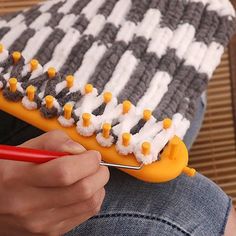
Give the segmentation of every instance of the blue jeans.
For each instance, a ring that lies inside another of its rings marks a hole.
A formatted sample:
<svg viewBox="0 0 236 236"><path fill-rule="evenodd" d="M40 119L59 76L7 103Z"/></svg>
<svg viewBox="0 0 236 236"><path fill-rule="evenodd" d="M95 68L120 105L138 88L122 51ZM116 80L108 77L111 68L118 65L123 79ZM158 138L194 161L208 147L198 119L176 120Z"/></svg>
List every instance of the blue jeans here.
<svg viewBox="0 0 236 236"><path fill-rule="evenodd" d="M65 236L107 236L112 235L119 236L141 236L145 235L152 236L218 236L223 235L228 216L231 206L231 200L218 186L208 179L200 174L193 178L182 175L176 179L167 183L157 184L144 183L126 174L115 169L110 169L111 177L109 182L106 187L106 196L100 213L70 232ZM204 113L205 107L204 97L199 103L198 109L191 127L184 139L187 146L191 146L200 128Z"/></svg>
<svg viewBox="0 0 236 236"><path fill-rule="evenodd" d="M231 206L231 201L227 195L216 185L211 181L199 173L193 178L182 175L176 179L167 183L157 184L144 183L126 174L115 169L110 169L111 177L109 182L106 187L106 196L100 213L65 235L68 236L107 236L111 235L120 236L144 236L142 235L155 236L218 236L223 235L228 216ZM1 123L0 130L0 143L3 143L16 145L28 139L41 134L40 131L12 117L0 112ZM204 113L205 107L204 99L201 99L193 122L190 129L186 135L184 140L187 146L191 146L200 128Z"/></svg>

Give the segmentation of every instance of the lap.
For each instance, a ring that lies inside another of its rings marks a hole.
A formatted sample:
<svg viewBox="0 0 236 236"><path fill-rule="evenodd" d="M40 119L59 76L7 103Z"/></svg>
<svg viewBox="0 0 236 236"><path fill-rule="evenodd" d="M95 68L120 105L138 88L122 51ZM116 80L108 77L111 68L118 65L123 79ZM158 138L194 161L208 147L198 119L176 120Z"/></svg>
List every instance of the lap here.
<svg viewBox="0 0 236 236"><path fill-rule="evenodd" d="M152 184L141 182L126 174L115 169L111 169L111 178L106 188L106 197L103 205L100 214L94 217L67 234L67 236L82 235L157 235L195 235L199 236L204 235L215 236L223 234L224 227L231 203L227 195L208 179L199 174L194 178L190 178L183 175L176 179L167 183L159 184ZM0 143L15 145L19 144L42 133L43 132L4 113L0 113L1 120L0 133ZM194 140L200 128L204 113L205 106L203 101L199 99L199 105L194 119L189 130L184 139L187 146L190 147Z"/></svg>

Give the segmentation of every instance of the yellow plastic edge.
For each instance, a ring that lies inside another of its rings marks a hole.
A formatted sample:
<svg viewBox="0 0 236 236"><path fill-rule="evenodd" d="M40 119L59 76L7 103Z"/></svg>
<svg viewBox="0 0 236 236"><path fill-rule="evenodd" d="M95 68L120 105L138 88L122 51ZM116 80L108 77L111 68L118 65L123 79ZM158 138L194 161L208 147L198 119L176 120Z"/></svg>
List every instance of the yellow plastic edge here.
<svg viewBox="0 0 236 236"><path fill-rule="evenodd" d="M24 108L20 101L17 103L5 100L5 99L0 91L0 109L42 130L47 131L59 129L64 131L74 140L82 144L86 149L99 151L102 155L102 159L106 162L122 164L127 165L139 166L141 164L138 163L133 155L123 156L117 153L114 145L108 148L103 147L98 144L94 135L91 137L83 137L77 133L75 127L65 128L60 125L56 118L50 119L46 119L42 117L39 110L30 111ZM136 178L146 182L157 183L166 182L176 178L181 174L188 163L188 152L186 147L184 143L179 138L179 147L178 156L174 158L170 159L168 156L170 152L169 150L169 146L166 147L161 155L161 160L150 165L146 165L140 170L134 170L120 169L123 171L135 177Z"/></svg>

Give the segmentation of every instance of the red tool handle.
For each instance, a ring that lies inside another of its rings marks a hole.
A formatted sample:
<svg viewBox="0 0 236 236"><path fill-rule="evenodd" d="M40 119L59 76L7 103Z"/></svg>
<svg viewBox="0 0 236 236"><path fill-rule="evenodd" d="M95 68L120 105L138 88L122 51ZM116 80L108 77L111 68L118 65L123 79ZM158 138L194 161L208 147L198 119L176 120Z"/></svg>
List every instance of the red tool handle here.
<svg viewBox="0 0 236 236"><path fill-rule="evenodd" d="M39 150L27 148L19 147L14 146L0 145L0 159L11 160L28 162L41 164L57 158L59 158L68 155L68 153L57 152L53 151Z"/></svg>

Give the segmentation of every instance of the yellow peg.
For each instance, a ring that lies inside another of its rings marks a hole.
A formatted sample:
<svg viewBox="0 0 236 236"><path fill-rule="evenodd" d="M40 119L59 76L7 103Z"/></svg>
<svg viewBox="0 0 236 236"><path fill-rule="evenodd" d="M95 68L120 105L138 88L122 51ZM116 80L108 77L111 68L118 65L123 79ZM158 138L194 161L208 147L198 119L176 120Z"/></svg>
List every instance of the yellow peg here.
<svg viewBox="0 0 236 236"><path fill-rule="evenodd" d="M30 101L34 101L35 93L36 90L34 86L30 85L31 86L28 86L26 90L27 96Z"/></svg>
<svg viewBox="0 0 236 236"><path fill-rule="evenodd" d="M15 78L11 78L9 79L10 91L13 93L15 93L17 89L17 79Z"/></svg>
<svg viewBox="0 0 236 236"><path fill-rule="evenodd" d="M142 154L145 156L150 155L151 150L151 146L150 142L146 142L142 143Z"/></svg>
<svg viewBox="0 0 236 236"><path fill-rule="evenodd" d="M130 101L126 100L123 102L123 114L124 114L128 113L131 108L131 104L132 105Z"/></svg>
<svg viewBox="0 0 236 236"><path fill-rule="evenodd" d="M166 129L170 128L172 124L172 120L168 118L167 118L163 120L163 128Z"/></svg>
<svg viewBox="0 0 236 236"><path fill-rule="evenodd" d="M102 133L103 137L107 139L108 137L109 139L111 127L111 124L108 123L104 123L102 127Z"/></svg>
<svg viewBox="0 0 236 236"><path fill-rule="evenodd" d="M192 168L186 167L184 167L183 172L184 173L189 176L191 177L195 176L196 172L196 170Z"/></svg>
<svg viewBox="0 0 236 236"><path fill-rule="evenodd" d="M169 146L170 150L169 155L169 159L174 160L172 159L178 158L178 149L180 142L177 136L174 136L170 141Z"/></svg>
<svg viewBox="0 0 236 236"><path fill-rule="evenodd" d="M122 142L123 146L127 147L128 146L129 146L131 139L131 134L129 133L123 133L122 138Z"/></svg>
<svg viewBox="0 0 236 236"><path fill-rule="evenodd" d="M87 113L83 113L82 117L83 121L83 125L84 127L88 127L91 123L91 114Z"/></svg>
<svg viewBox="0 0 236 236"><path fill-rule="evenodd" d="M4 49L4 48L3 44L0 44L0 53L2 53Z"/></svg>
<svg viewBox="0 0 236 236"><path fill-rule="evenodd" d="M147 121L150 119L152 115L152 111L147 109L146 108L143 112L143 118L146 122Z"/></svg>
<svg viewBox="0 0 236 236"><path fill-rule="evenodd" d="M13 60L15 64L18 63L18 62L21 58L21 53L17 51L16 51L12 53Z"/></svg>
<svg viewBox="0 0 236 236"><path fill-rule="evenodd" d="M39 63L38 60L34 59L33 58L30 62L31 72L35 71L38 67Z"/></svg>
<svg viewBox="0 0 236 236"><path fill-rule="evenodd" d="M67 88L71 88L73 86L74 82L74 77L72 75L68 75L66 78L67 86Z"/></svg>
<svg viewBox="0 0 236 236"><path fill-rule="evenodd" d="M47 72L50 79L54 78L56 75L56 69L52 67L50 67Z"/></svg>
<svg viewBox="0 0 236 236"><path fill-rule="evenodd" d="M46 108L51 109L53 107L54 97L50 95L49 95L45 97L46 104Z"/></svg>
<svg viewBox="0 0 236 236"><path fill-rule="evenodd" d="M64 118L68 120L72 118L71 117L73 106L71 104L67 103L66 105L65 103L63 110L64 108Z"/></svg>
<svg viewBox="0 0 236 236"><path fill-rule="evenodd" d="M109 103L112 99L112 93L110 92L105 92L103 95L104 103L107 103L105 104Z"/></svg>
<svg viewBox="0 0 236 236"><path fill-rule="evenodd" d="M86 84L85 87L85 93L88 94L92 92L93 90L93 85L91 84Z"/></svg>

